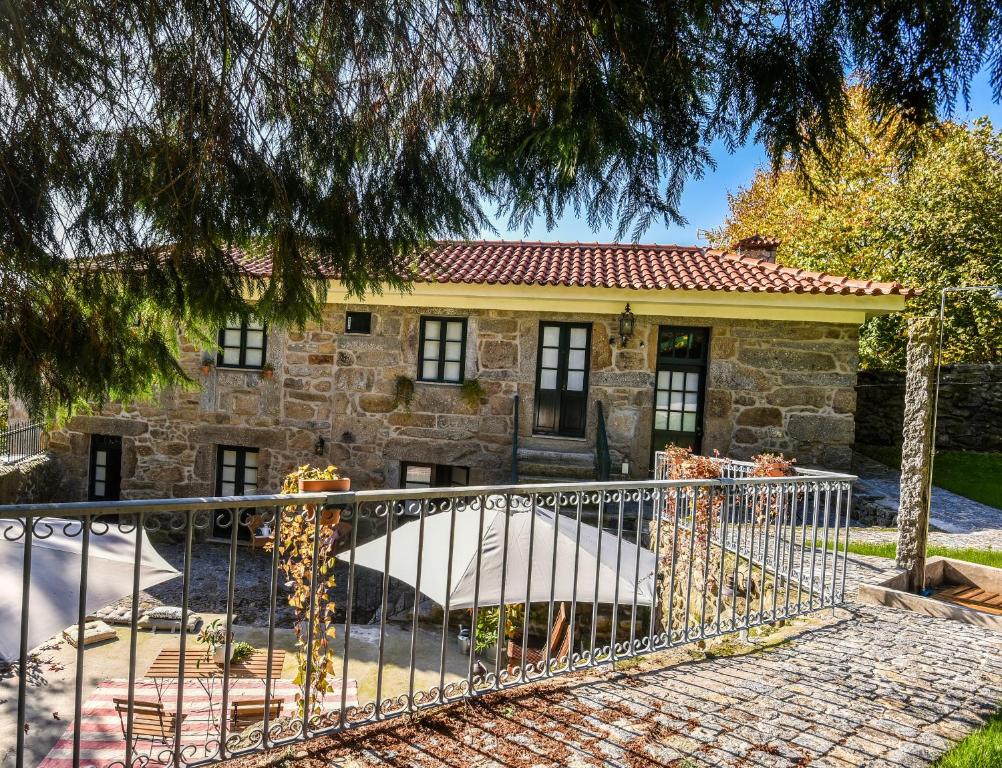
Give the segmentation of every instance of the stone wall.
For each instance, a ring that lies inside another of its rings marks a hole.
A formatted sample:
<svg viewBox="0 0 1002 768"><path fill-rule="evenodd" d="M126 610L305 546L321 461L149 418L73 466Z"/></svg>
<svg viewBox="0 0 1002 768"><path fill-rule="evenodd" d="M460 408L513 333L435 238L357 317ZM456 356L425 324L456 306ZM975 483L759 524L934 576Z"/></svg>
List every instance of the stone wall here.
<svg viewBox="0 0 1002 768"><path fill-rule="evenodd" d="M936 429L937 447L945 450L1002 451L1002 365L987 365L944 366L940 391L939 410ZM857 442L863 445L899 446L902 438L904 403L904 374L900 372L876 371L861 371L858 378Z"/></svg>
<svg viewBox="0 0 1002 768"><path fill-rule="evenodd" d="M704 453L715 448L732 458L745 459L763 451L780 452L796 458L800 465L836 469L849 468L854 437L855 385L858 357L858 328L822 324L736 321L725 325L714 324L707 385Z"/></svg>
<svg viewBox="0 0 1002 768"><path fill-rule="evenodd" d="M66 500L60 491L61 482L65 473L62 465L58 458L51 454L40 454L29 459L8 465L0 465L0 505L13 504L49 503Z"/></svg>
<svg viewBox="0 0 1002 768"><path fill-rule="evenodd" d="M213 494L217 445L259 447L259 492L277 491L283 475L298 464L332 461L352 477L354 488L398 487L401 460L467 466L472 484L505 482L509 478L514 394L521 395L520 443L531 445L539 320L593 322L588 424L585 441L547 441L580 451L594 448L597 400L604 403L613 462L629 458L633 477L647 477L652 427L657 326L694 324L691 317L639 317L634 336L626 346L611 342L618 318L598 315L387 307L351 307L373 313L372 335L344 334L345 306L329 304L321 321L300 332L269 331L267 355L276 368L272 379L262 378L259 372L221 369L200 373L201 350L187 344L183 349L183 365L195 384L192 389L165 392L156 403L113 404L92 415L78 416L50 436L50 449L62 457L67 470L60 492L66 500L85 496L90 434L123 436L123 498ZM763 321L712 320L703 448L742 459L765 449L795 455L803 466L847 467L853 438L857 329L849 326ZM468 318L466 378L478 377L486 394L476 408L462 402L458 386L417 382L410 410L394 406L396 376L416 377L420 315L462 315ZM326 441L322 457L313 452L318 436Z"/></svg>

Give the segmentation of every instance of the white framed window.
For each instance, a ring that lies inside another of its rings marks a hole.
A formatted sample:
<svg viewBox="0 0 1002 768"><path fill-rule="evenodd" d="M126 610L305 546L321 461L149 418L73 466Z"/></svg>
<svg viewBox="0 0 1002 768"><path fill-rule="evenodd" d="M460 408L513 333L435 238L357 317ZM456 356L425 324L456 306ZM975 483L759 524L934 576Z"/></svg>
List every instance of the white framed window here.
<svg viewBox="0 0 1002 768"><path fill-rule="evenodd" d="M257 471L258 467L258 449L233 446L219 446L217 450L217 468L216 477L217 495L226 496L252 495L256 493L258 485Z"/></svg>
<svg viewBox="0 0 1002 768"><path fill-rule="evenodd" d="M219 330L218 343L217 366L232 368L261 368L265 361L267 341L266 325L252 318L245 321L233 320Z"/></svg>
<svg viewBox="0 0 1002 768"><path fill-rule="evenodd" d="M429 317L421 317L418 368L418 380L427 382L462 383L464 378L467 318Z"/></svg>

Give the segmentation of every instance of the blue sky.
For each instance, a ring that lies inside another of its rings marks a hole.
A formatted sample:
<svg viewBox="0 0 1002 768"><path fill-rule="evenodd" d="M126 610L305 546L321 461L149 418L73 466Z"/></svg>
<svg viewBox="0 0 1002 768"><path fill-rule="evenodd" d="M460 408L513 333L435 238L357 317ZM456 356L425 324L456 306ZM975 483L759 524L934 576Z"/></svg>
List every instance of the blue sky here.
<svg viewBox="0 0 1002 768"><path fill-rule="evenodd" d="M727 194L735 192L750 181L757 167L765 165L766 159L763 148L757 144L748 144L731 155L723 145L714 146L713 153L718 167L708 171L703 178L689 181L682 195L681 210L688 222L685 226L668 226L662 221L656 223L640 238L641 242L688 245L701 245L706 243L697 232L720 225L728 211ZM561 219L553 230L547 230L544 222L538 219L528 232L508 229L503 219L494 218L494 223L502 237L510 239L576 241L612 241L616 232L609 227L593 232L584 220L579 220L571 214ZM1002 127L1002 105L993 102L987 74L983 73L972 84L969 109L961 103L954 108L953 117L958 120L970 121L987 114L997 130ZM485 231L482 236L494 239L496 235Z"/></svg>

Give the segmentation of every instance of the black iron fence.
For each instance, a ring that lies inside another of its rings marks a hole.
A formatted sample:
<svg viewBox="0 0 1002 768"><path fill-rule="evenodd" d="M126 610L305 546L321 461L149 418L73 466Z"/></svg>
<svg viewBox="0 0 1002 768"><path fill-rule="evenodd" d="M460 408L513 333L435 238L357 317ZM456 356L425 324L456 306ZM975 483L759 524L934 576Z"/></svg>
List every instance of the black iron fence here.
<svg viewBox="0 0 1002 768"><path fill-rule="evenodd" d="M48 754L75 766L191 765L209 763L575 671L763 625L839 604L843 599L853 476L818 472L782 478L752 478L735 463L724 479L509 486L0 507L1 546L21 552L19 579L7 587L18 603L12 624L18 668L16 765L32 764ZM30 725L35 713L27 669L37 640L48 632L54 605L34 604L53 577L51 553L57 539L73 543L59 579L74 586L67 624L75 621L74 709L61 740L41 742ZM128 567L128 579L118 579L124 625L116 631L123 650L113 683L118 718L89 723L97 690L88 669L87 623L110 572L96 558L109 548ZM150 591L173 585L179 627L188 628L196 614L203 614L202 634L161 635L155 661L148 640L141 658L137 645L145 611L142 587L150 577L154 547L171 555L178 574ZM247 572L258 576L257 615L248 616ZM257 649L241 643L246 623L256 623ZM212 579L226 588L207 594Z"/></svg>
<svg viewBox="0 0 1002 768"><path fill-rule="evenodd" d="M0 464L17 462L32 457L41 453L40 440L44 425L40 423L16 423L8 425L7 429L0 432Z"/></svg>

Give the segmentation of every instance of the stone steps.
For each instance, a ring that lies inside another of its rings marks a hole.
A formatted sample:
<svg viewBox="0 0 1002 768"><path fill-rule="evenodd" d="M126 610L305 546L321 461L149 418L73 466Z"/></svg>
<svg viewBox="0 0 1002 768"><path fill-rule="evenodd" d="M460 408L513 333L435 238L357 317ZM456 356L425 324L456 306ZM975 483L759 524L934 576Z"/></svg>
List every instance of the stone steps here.
<svg viewBox="0 0 1002 768"><path fill-rule="evenodd" d="M595 460L592 451L569 450L546 447L529 446L520 448L518 452L520 484L537 483L576 482L593 480L595 475Z"/></svg>

